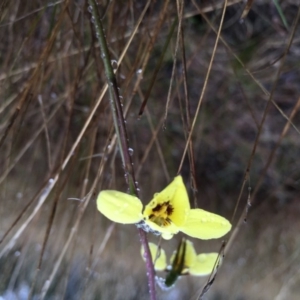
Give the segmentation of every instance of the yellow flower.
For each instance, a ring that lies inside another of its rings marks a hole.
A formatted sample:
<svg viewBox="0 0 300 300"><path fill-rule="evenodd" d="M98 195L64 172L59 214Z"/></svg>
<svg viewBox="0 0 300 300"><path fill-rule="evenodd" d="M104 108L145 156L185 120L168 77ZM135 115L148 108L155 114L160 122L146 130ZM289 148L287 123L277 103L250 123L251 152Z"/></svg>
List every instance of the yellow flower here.
<svg viewBox="0 0 300 300"><path fill-rule="evenodd" d="M218 258L218 253L204 253L197 255L192 242L188 240L183 239L178 246L177 250L173 254L170 259L170 265L171 266L167 267L166 259L166 255L164 250L153 243L149 243L149 246L153 262L154 262L154 267L156 271L167 271L166 279L162 279L158 282L162 288L165 288L173 286L179 277L183 275L204 276L208 275L212 273L216 264L216 262L219 263ZM141 254L144 260L144 250L142 246L141 250Z"/></svg>
<svg viewBox="0 0 300 300"><path fill-rule="evenodd" d="M115 222L126 224L136 224L145 230L160 234L166 239L170 239L175 234L181 231L192 237L202 239L208 239L219 238L226 234L231 229L231 225L228 220L220 216L201 209L191 209L187 192L181 176L177 176L166 188L159 193L155 194L153 199L145 207L142 214L142 203L137 197L113 190L105 190L100 192L97 201L97 209L108 218Z"/></svg>
<svg viewBox="0 0 300 300"><path fill-rule="evenodd" d="M180 245L178 250L173 253L170 260L171 264L173 264L174 259L176 256L176 254L182 252L180 249L182 249L185 242L185 250L182 254L184 258L184 267L182 270L181 275L189 274L196 276L203 276L211 274L214 268L214 266L218 258L218 253L204 253L197 255L192 242L188 240L183 240Z"/></svg>

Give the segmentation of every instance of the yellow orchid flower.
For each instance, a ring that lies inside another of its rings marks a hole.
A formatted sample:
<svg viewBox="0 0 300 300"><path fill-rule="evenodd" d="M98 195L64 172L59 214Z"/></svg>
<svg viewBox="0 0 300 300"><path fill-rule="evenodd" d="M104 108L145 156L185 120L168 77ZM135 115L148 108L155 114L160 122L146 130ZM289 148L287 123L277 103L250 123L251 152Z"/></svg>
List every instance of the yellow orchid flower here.
<svg viewBox="0 0 300 300"><path fill-rule="evenodd" d="M195 276L203 276L211 274L214 268L216 262L218 258L218 253L204 253L197 255L192 242L188 240L183 240L180 245L178 250L174 252L170 260L170 262L172 265L177 254L182 252L181 247L182 249L185 243L185 250L182 254L184 257L184 267L182 270L181 275L189 274Z"/></svg>
<svg viewBox="0 0 300 300"><path fill-rule="evenodd" d="M170 266L167 267L166 259L166 255L164 249L160 248L153 243L149 243L149 246L155 270L158 271L166 271L167 273L165 280L161 278L158 283L163 288L167 288L173 286L179 277L183 275L204 276L208 275L212 273L216 264L216 262L220 263L218 253L204 253L197 255L192 242L188 240L182 239L177 249L173 254L170 259ZM141 254L144 260L144 250L141 246Z"/></svg>
<svg viewBox="0 0 300 300"><path fill-rule="evenodd" d="M137 197L113 190L105 190L100 192L97 199L97 207L99 211L114 222L126 224L136 224L143 229L158 234L162 234L163 239L170 239L175 234L181 231L192 237L206 240L207 239L219 238L225 235L231 228L230 222L221 216L211 213L201 209L191 209L187 192L181 176L177 176L166 188L159 193L155 194L153 199L146 205L142 214L142 203Z"/></svg>

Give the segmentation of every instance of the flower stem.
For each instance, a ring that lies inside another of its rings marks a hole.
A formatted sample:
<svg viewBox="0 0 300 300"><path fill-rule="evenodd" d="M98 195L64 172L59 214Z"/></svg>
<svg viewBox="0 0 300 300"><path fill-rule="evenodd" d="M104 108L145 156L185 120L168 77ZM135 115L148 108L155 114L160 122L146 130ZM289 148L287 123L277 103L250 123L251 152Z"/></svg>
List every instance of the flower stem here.
<svg viewBox="0 0 300 300"><path fill-rule="evenodd" d="M89 5L88 9L92 16L91 20L94 25L95 32L100 46L101 57L104 64L105 74L108 86L111 109L120 152L125 173L125 177L131 194L138 196L137 186L136 184L133 165L129 152L127 131L121 103L120 100L118 87L115 75L111 63L110 55L107 44L102 23L95 0L88 0ZM149 290L151 300L156 300L155 281L155 273L147 238L146 232L141 229L138 229L141 243L143 246L145 255Z"/></svg>

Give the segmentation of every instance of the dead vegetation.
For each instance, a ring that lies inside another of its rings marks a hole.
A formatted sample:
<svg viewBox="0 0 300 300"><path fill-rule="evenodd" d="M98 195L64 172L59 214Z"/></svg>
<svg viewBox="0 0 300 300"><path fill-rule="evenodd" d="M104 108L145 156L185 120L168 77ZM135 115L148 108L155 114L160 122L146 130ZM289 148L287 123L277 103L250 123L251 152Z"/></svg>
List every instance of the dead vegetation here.
<svg viewBox="0 0 300 300"><path fill-rule="evenodd" d="M229 236L225 259L211 290L204 296L208 299L299 299L299 221L298 215L300 163L299 154L299 79L299 9L296 1L248 1L249 13L240 21L246 4L241 1L227 1L226 13L219 36L224 1L170 1L99 1L98 9L101 16L123 104L131 156L141 198L145 203L180 171L190 192L191 203L220 214L232 220L234 229ZM101 55L87 3L83 1L17 1L0 3L0 100L0 299L19 299L149 299L145 266L140 258L140 243L136 228L132 226L113 225L96 211L95 200L99 190L108 188L126 191L127 187L111 111ZM183 277L171 291L157 291L159 299L196 299L208 279ZM202 252L220 249L221 241L194 241ZM163 246L171 253L178 243L175 239ZM149 235L149 240L157 242L157 237Z"/></svg>

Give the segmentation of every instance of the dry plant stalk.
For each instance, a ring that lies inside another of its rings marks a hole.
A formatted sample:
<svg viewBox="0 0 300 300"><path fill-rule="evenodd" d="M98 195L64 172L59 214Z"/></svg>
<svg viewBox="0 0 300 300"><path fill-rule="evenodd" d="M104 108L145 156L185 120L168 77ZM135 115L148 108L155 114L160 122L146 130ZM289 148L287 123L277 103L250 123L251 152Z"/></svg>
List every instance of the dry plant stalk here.
<svg viewBox="0 0 300 300"><path fill-rule="evenodd" d="M7 288L12 290L20 280L17 270L26 263L31 243L38 242L41 246L36 259L34 280L30 281L31 289L29 298L42 289L41 298L46 298L53 290L64 296L67 292L68 277L72 272L72 264L80 253L77 240L83 239L81 228L89 225L88 250L85 254L87 270L81 274L84 284L83 294L87 299L91 291L89 284L101 285L107 274L95 279L99 265L104 261L116 234L114 223L103 233L97 222L106 222L96 216L94 201L96 193L108 177L107 173L112 174L112 187L117 180L119 161L116 147L120 149L131 192L136 193L135 179L152 182L142 189L153 191L160 179L170 181L170 174L177 172L177 161L184 160L180 168L185 178L190 173L194 195L194 207L205 205L208 200L228 212L237 223L226 247L226 265L234 255L245 255L230 248L239 233L239 244L245 242L242 227L252 203L256 203L247 223L247 230L256 229L250 224L258 215L255 211L261 202L259 198L269 176L278 184L267 196L276 198L287 187L294 190L284 193L289 202L299 188L294 182L298 161L287 167L291 171L284 180L275 165L298 145L299 124L298 117L300 100L292 85L297 77L293 63L299 51L296 10L288 11L292 7L291 2L246 1L235 0L219 1L200 8L197 1L176 0L177 7L168 0L160 4L149 0L144 7L132 1L119 5L119 1L108 1L104 8L107 34L112 56L119 61L112 62L118 81L111 72L104 86L99 86L104 77L101 73L101 58L95 34L91 36L89 29L93 26L85 5L66 1L59 1L43 6L34 0L31 4L20 1L11 4L7 1L0 5L1 31L9 37L8 47L3 43L3 59L0 80L5 92L0 106L1 156L4 162L1 168L0 182L4 208L10 207L6 192L15 178L21 178L21 184L14 188L25 197L16 200L15 211L0 209L0 213L10 215L11 219L2 227L0 239L0 263L19 246L21 254ZM227 140L242 159L233 161L241 170L242 188L237 187L236 179L230 191L231 195L226 195L217 176L210 178L211 172L224 176L209 163L211 149L214 162L228 154L222 144L227 128L236 139ZM242 55L247 49L248 38L238 45L232 42L231 26L240 31L244 24L254 26L254 21L268 21L273 37L269 39L265 36L262 43L255 46L254 56L247 60ZM297 267L298 249L265 277L272 281L272 276L280 272L289 278L288 270ZM23 173L34 174L40 154L46 170L32 188ZM136 116L143 100L149 100L140 121L146 131L132 132L132 115ZM291 277L292 281L284 281L276 299L288 298L299 279ZM217 122L220 111L230 117L232 108L240 115L229 124ZM251 127L254 133L250 138L231 126L235 121ZM219 275L217 284L212 276L202 291L202 296L213 284L217 291L220 283L229 279ZM49 221L38 231L43 237L28 239L36 233L34 226L43 218ZM54 247L60 247L51 258L55 261L50 267L42 261ZM132 141L136 156L127 155L126 130ZM63 117L64 122L57 136L53 136L54 124ZM277 127L271 127L272 142L266 142L265 129L277 122ZM62 291L55 285L66 262L67 267L62 276ZM274 3L280 8L288 23L278 21L280 11L276 14ZM125 110L119 104L118 85L126 101ZM74 184L73 170L75 165L77 175L75 196L69 194ZM109 88L112 110L102 101ZM83 215L93 209L93 219L85 223ZM220 18L226 6L227 11L224 26L220 25ZM250 175L254 189L245 196ZM42 26L51 22L51 17L53 22L45 36L39 34L46 30ZM260 8L273 3L273 10L257 12ZM30 59L25 58L35 45L38 50ZM213 149L214 139L219 139L221 149ZM64 232L54 244L52 234ZM244 22L237 24L243 10L246 15ZM232 94L227 89L236 89L236 80L241 86ZM155 163L156 172L162 173L156 176L152 166L148 161ZM113 124L111 118L111 110L117 115ZM52 91L58 95L54 100L49 96ZM257 158L262 159L257 173ZM218 82L218 70L224 77ZM135 272L145 272L142 264L143 269L135 268ZM199 87L204 86L199 100ZM285 213L289 221L293 213ZM145 172L153 177L139 176ZM133 171L131 159L137 165ZM247 152L242 149L246 140ZM32 193L23 192L28 188L32 189ZM248 105L240 105L245 98ZM146 138L141 142L141 136L144 132ZM111 63L107 55L105 63ZM68 222L68 226L56 228ZM103 239L99 241L99 234L103 234ZM110 276L116 278L113 269ZM260 111L257 104L265 107ZM276 228L272 221L267 224ZM62 214L69 210L66 218ZM181 285L183 294L186 286ZM279 94L285 88L287 93ZM74 119L78 122L72 127Z"/></svg>

